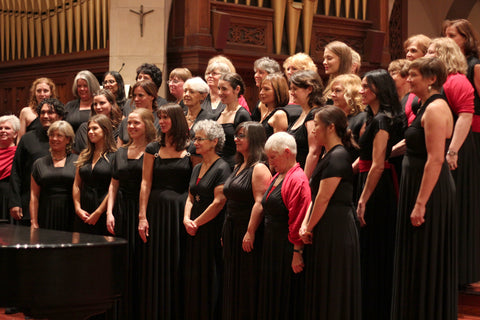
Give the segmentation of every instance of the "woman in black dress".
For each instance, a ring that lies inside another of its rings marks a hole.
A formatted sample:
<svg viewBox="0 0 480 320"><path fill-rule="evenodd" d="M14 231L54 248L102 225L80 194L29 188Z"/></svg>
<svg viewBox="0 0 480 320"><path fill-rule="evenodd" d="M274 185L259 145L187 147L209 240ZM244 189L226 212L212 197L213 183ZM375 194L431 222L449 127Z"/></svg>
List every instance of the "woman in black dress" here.
<svg viewBox="0 0 480 320"><path fill-rule="evenodd" d="M235 169L225 183L224 191L227 201L225 220L222 233L224 265L224 275L222 316L223 320L240 319L257 319L258 272L260 267L260 256L262 248L262 232L258 229L261 224L263 211L261 202L264 194L268 187L272 175L264 163L265 157L263 149L265 141L265 132L261 124L254 122L244 122L238 126L235 137L238 161Z"/></svg>
<svg viewBox="0 0 480 320"><path fill-rule="evenodd" d="M13 160L15 154L17 137L20 127L20 121L15 115L8 115L0 117L0 219L11 221L8 208L8 197L9 183Z"/></svg>
<svg viewBox="0 0 480 320"><path fill-rule="evenodd" d="M221 112L216 120L223 127L225 134L225 143L223 148L220 153L221 157L233 168L235 164L235 155L236 151L234 137L238 125L243 122L251 120L249 112L243 107L238 102L239 95L243 94L245 89L245 85L240 75L233 73L227 73L222 75L219 82L219 95L222 102L226 105L225 109Z"/></svg>
<svg viewBox="0 0 480 320"><path fill-rule="evenodd" d="M102 114L106 115L110 119L112 123L113 129L113 137L116 142L119 132L119 125L122 120L123 116L121 111L117 105L115 101L115 96L109 91L105 89L101 89L94 94L93 102L91 106L91 115ZM73 147L74 152L78 154L86 148L88 139L87 135L88 129L88 122L83 122L75 133L75 139Z"/></svg>
<svg viewBox="0 0 480 320"><path fill-rule="evenodd" d="M229 165L215 153L222 148L225 138L222 127L213 120L204 120L197 123L194 127L195 135L194 140L197 153L202 156L202 163L195 166L192 173L189 186L189 195L186 203L183 223L188 234L186 239L185 284L185 319L220 319L220 310L223 264L221 252L221 229L224 218L223 208L226 201L223 191L223 186L231 171Z"/></svg>
<svg viewBox="0 0 480 320"><path fill-rule="evenodd" d="M302 112L295 122L290 125L287 132L293 135L297 144L297 160L309 179L317 163L322 149L315 144L315 138L312 132L314 127L313 120L314 109L321 107L325 104L322 95L324 87L320 76L314 71L305 70L296 72L290 77L290 93L294 100L294 103L302 106Z"/></svg>
<svg viewBox="0 0 480 320"><path fill-rule="evenodd" d="M189 155L186 150L188 144L189 132L187 123L181 107L174 104L166 104L159 108L159 123L161 131L159 140L148 144L145 151L139 202L139 222L138 231L143 242L139 247L139 261L141 269L139 273L140 298L140 308L139 319L183 319L182 299L183 283L184 247L185 233L182 225L184 209L188 193L188 186L191 174L191 164Z"/></svg>
<svg viewBox="0 0 480 320"><path fill-rule="evenodd" d="M303 319L303 295L304 291L303 272L303 243L299 235L299 230L311 201L311 192L307 177L296 161L296 144L294 138L287 133L281 132L272 135L266 142L265 148L271 169L277 172L262 199L262 205L264 212L264 237L259 280L259 296L258 319Z"/></svg>
<svg viewBox="0 0 480 320"><path fill-rule="evenodd" d="M404 157L399 202L399 213L397 227L394 280L393 289L392 320L403 319L457 319L457 215L455 203L455 185L444 156L446 141L451 138L454 125L452 114L447 103L439 93L447 77L446 69L442 62L435 58L421 58L413 61L409 69L409 82L412 90L424 103L420 108L415 119L405 133L407 149Z"/></svg>
<svg viewBox="0 0 480 320"><path fill-rule="evenodd" d="M276 73L267 76L261 83L259 97L264 107L261 108L259 122L264 126L267 138L277 132L286 131L288 128L288 116L287 111L283 108L288 104L289 96L288 83L282 74Z"/></svg>
<svg viewBox="0 0 480 320"><path fill-rule="evenodd" d="M78 156L72 153L72 147L74 136L73 128L68 122L61 120L55 122L49 127L48 131L50 150L50 154L38 159L34 162L32 170L31 183L30 205L31 225L35 228L43 228L67 231L72 231L75 212L73 204L72 193L72 188L75 176L75 162Z"/></svg>
<svg viewBox="0 0 480 320"><path fill-rule="evenodd" d="M480 249L480 219L478 213L480 209L480 193L479 176L480 172L478 164L480 163L480 65L479 49L480 39L471 22L465 19L457 19L459 20L445 21L443 25L445 36L452 38L459 47L466 58L468 67L466 75L474 90L474 113L472 117L471 132L471 137L467 137L465 146L472 145L476 148L476 152L463 147L459 150L473 165L472 169L478 173L476 177L473 176L472 171L465 173L469 180L474 184L457 187L457 196L462 197L468 196L461 189L468 190L469 200L462 198L458 198L457 204L463 209L463 207L470 207L470 214L462 215L465 219L462 218L459 222L459 284L464 287L472 283L480 280L480 257L477 253ZM471 203L472 200L476 201L476 205ZM476 155L475 159L472 159L471 155ZM452 56L448 52L447 56ZM464 159L459 159L462 163ZM476 193L474 190L476 184ZM467 209L462 211L466 213Z"/></svg>
<svg viewBox="0 0 480 320"><path fill-rule="evenodd" d="M108 196L108 190L111 178L111 166L113 155L116 150L112 134L112 125L110 119L104 115L94 115L88 122L88 146L80 154L75 166L77 167L73 189L73 197L76 215L74 223L74 231L79 232L104 235L108 234L106 226L106 212Z"/></svg>
<svg viewBox="0 0 480 320"><path fill-rule="evenodd" d="M352 201L353 185L353 174L350 155L347 149L351 142L351 132L347 127L347 118L341 110L332 106L328 106L321 109L315 116L315 134L319 144L325 148L325 152L313 174L311 181L312 199L311 212L306 216L299 234L307 245L305 249L306 260L305 271L305 319L341 319L348 320L361 319L360 246L353 211Z"/></svg>
<svg viewBox="0 0 480 320"><path fill-rule="evenodd" d="M138 231L139 194L142 175L143 157L146 145L156 139L156 131L153 122L153 116L151 112L143 108L139 108L132 111L128 117L128 129L130 140L126 145L118 149L112 161L112 176L108 192L107 211L107 228L110 233L128 240L128 279L125 298L127 310L125 311L127 319L135 319L135 315L139 313L138 294L138 263L136 257L136 250L140 242Z"/></svg>
<svg viewBox="0 0 480 320"><path fill-rule="evenodd" d="M367 73L363 79L361 93L368 114L363 133L359 139L360 152L359 161L354 162L354 168L360 170L355 199L358 199L357 212L361 227L360 234L361 247L363 319L388 319L390 312L391 299L396 215L398 185L394 169L387 161L390 155L394 140L402 129L401 106L397 95L394 81L386 70L378 69Z"/></svg>
<svg viewBox="0 0 480 320"><path fill-rule="evenodd" d="M93 101L93 94L99 90L100 86L95 76L89 70L85 70L78 72L73 82L72 93L76 99L68 102L65 106L65 120L71 124L75 132L76 132L82 123L87 122L90 116L90 112Z"/></svg>

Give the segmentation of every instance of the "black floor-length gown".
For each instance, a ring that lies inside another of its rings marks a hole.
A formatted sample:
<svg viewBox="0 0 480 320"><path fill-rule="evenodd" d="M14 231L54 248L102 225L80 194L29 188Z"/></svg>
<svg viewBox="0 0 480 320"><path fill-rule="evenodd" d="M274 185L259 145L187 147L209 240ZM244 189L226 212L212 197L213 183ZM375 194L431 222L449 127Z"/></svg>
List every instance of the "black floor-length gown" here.
<svg viewBox="0 0 480 320"><path fill-rule="evenodd" d="M407 151L404 157L400 192L396 242L394 281L393 282L392 320L431 320L435 319L452 320L457 318L457 220L455 200L455 185L446 161L443 165L437 182L426 205L425 222L419 227L412 226L410 217L416 201L424 172L427 155L424 130L421 125L421 119L425 110L430 102L440 97L435 94L427 100L406 132L406 139Z"/></svg>
<svg viewBox="0 0 480 320"><path fill-rule="evenodd" d="M88 162L79 168L79 174L82 180L82 183L80 191L80 200L81 208L91 214L96 210L108 194L108 191L111 179L111 166L114 153L108 153L98 159L94 167L92 169L92 162ZM81 220L76 214L75 216L74 227L74 231L78 232L102 235L110 235L106 227L106 213L103 212L95 225L90 225Z"/></svg>
<svg viewBox="0 0 480 320"><path fill-rule="evenodd" d="M199 227L195 236L186 235L185 282L185 318L190 320L199 319L210 320L221 319L221 312L220 308L223 270L221 239L221 231L224 218L224 209L214 219ZM219 158L210 167L202 178L198 180L201 164L197 165L193 170L189 185L189 189L194 201L191 211L190 219L194 220L204 212L214 199L214 189L218 186L223 185L231 173L229 165L223 159Z"/></svg>
<svg viewBox="0 0 480 320"><path fill-rule="evenodd" d="M140 242L139 247L140 268L139 272L140 282L140 310L139 319L183 319L183 304L182 300L185 235L183 221L184 207L188 192L188 186L192 170L189 154L181 158L161 158L159 154L160 142L151 142L147 147L145 152L154 155L153 173L151 190L147 208L147 220L149 224L149 236L146 243Z"/></svg>
<svg viewBox="0 0 480 320"><path fill-rule="evenodd" d="M362 295L362 307L363 319L378 320L388 319L390 315L395 234L397 203L397 187L391 169L385 168L365 207L364 217L366 225L361 228L359 233L361 249ZM361 161L372 161L373 147L373 142L379 130L386 130L392 136L391 120L381 111L374 116L369 107L366 107L370 115L366 125L365 131L359 140ZM358 200L364 188L369 171L364 172L360 169L356 190L357 194L354 198ZM390 138L387 145L385 159L389 158L393 142Z"/></svg>
<svg viewBox="0 0 480 320"><path fill-rule="evenodd" d="M126 288L126 300L128 305L126 313L128 319L135 319L139 312L138 295L138 259L136 259L136 249L141 241L138 231L139 195L142 177L143 159L143 155L137 159L128 159L128 150L125 146L118 149L112 162L112 178L118 180L119 186L113 213L115 218L115 236L125 238L128 242L128 280Z"/></svg>
<svg viewBox="0 0 480 320"><path fill-rule="evenodd" d="M336 145L319 162L312 176L311 182L312 202L316 198L321 180L333 177L341 177L340 182L333 194L323 215L313 230L312 245L305 245L305 319L341 319L348 320L361 319L361 287L360 264L360 245L352 205L352 196L353 188L352 181L353 175L350 156L347 150L341 145Z"/></svg>
<svg viewBox="0 0 480 320"><path fill-rule="evenodd" d="M72 195L72 189L76 170L74 162L77 160L78 156L74 154L69 154L65 160L65 165L62 167L54 167L51 154L36 160L32 169L32 176L40 189L37 217L39 227L42 228L66 231L72 231L75 213Z"/></svg>
<svg viewBox="0 0 480 320"><path fill-rule="evenodd" d="M238 166L227 180L224 186L224 193L227 198L227 202L225 220L222 233L224 265L224 277L222 315L224 320L232 320L236 319L240 320L257 319L258 274L262 247L262 227L260 226L255 235L254 248L251 252L247 253L242 248L243 239L247 229L254 201L252 187L252 183L253 165L238 172L239 168Z"/></svg>
<svg viewBox="0 0 480 320"><path fill-rule="evenodd" d="M289 240L289 212L282 198L281 192L283 181L274 188L275 179L266 191L262 200L262 204L264 211L264 235L260 267L258 307L258 319L270 320L295 319L299 320L303 319L304 303L304 271L296 275L292 269L292 261L294 245Z"/></svg>

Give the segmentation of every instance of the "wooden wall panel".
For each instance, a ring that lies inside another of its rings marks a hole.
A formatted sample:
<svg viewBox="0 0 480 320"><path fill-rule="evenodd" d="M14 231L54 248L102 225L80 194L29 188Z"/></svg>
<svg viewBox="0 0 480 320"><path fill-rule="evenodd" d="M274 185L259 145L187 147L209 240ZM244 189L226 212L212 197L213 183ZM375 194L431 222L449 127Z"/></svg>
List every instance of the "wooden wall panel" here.
<svg viewBox="0 0 480 320"><path fill-rule="evenodd" d="M102 50L88 51L77 53L36 58L29 59L25 61L11 61L0 64L0 115L13 113L18 115L21 108L26 105L29 97L29 90L32 82L39 77L49 77L55 82L59 99L65 103L73 99L73 95L71 90L76 73L82 70L89 70L95 74L100 79L108 69L109 65L109 53L107 48Z"/></svg>

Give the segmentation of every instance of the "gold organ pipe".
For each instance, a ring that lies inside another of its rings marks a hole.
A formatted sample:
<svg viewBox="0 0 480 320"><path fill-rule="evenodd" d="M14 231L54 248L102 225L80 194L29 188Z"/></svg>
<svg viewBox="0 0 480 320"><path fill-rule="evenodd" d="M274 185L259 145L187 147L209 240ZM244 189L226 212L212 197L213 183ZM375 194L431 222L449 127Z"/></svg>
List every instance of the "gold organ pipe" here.
<svg viewBox="0 0 480 320"><path fill-rule="evenodd" d="M102 19L103 37L103 47L107 48L107 25L108 21L107 17L108 7L108 0L102 0Z"/></svg>
<svg viewBox="0 0 480 320"><path fill-rule="evenodd" d="M287 3L287 0L272 0L272 4L274 12L274 30L275 48L276 54L281 54L281 47L283 35L283 31L285 16L285 11Z"/></svg>
<svg viewBox="0 0 480 320"><path fill-rule="evenodd" d="M16 32L15 27L16 29L15 18L15 14L13 5L11 1L9 1L9 7L11 12L9 21L10 25L10 33L11 51L11 59L14 60L15 60L15 52L16 44L15 40L16 40L15 36Z"/></svg>
<svg viewBox="0 0 480 320"><path fill-rule="evenodd" d="M88 17L87 4L85 1L81 1L81 23L82 27L83 43L83 50L87 50L88 38ZM80 51L79 48L78 51Z"/></svg>
<svg viewBox="0 0 480 320"><path fill-rule="evenodd" d="M73 5L71 2L68 9L64 1L64 3L66 12L66 17L68 46L68 51L69 53L73 52L73 24L74 26L73 18L74 10Z"/></svg>
<svg viewBox="0 0 480 320"><path fill-rule="evenodd" d="M346 18L350 18L350 0L345 0L345 16Z"/></svg>
<svg viewBox="0 0 480 320"><path fill-rule="evenodd" d="M303 25L302 23L303 30L303 38L304 52L308 54L309 54L312 32L314 12L315 4L318 3L318 0L304 0L302 1L303 5Z"/></svg>
<svg viewBox="0 0 480 320"><path fill-rule="evenodd" d="M366 14L367 4L367 0L363 0L362 5L363 3L363 20L366 20Z"/></svg>
<svg viewBox="0 0 480 320"><path fill-rule="evenodd" d="M43 2L45 6L45 11L42 11L41 22L42 20L42 30L44 42L44 46L46 56L50 55L50 38L51 40L50 33L50 22L51 20L50 13L48 5L48 1L44 1L46 2Z"/></svg>
<svg viewBox="0 0 480 320"><path fill-rule="evenodd" d="M96 35L96 47L97 49L100 48L100 43L101 27L100 29L101 24L100 20L101 16L101 5L100 1L95 1L95 15L96 21L95 25Z"/></svg>
<svg viewBox="0 0 480 320"><path fill-rule="evenodd" d="M89 24L88 22L89 28L89 34L88 34L90 38L90 49L94 49L94 37L96 26L95 28L94 20L95 16L94 15L94 5L93 1L89 1L87 2L88 6L88 12L89 12L88 16ZM95 1L98 2L98 1L99 0Z"/></svg>
<svg viewBox="0 0 480 320"><path fill-rule="evenodd" d="M324 6L325 10L324 15L328 16L330 11L330 0L324 0Z"/></svg>
<svg viewBox="0 0 480 320"><path fill-rule="evenodd" d="M80 51L80 43L81 27L80 29L81 19L80 4L78 3L73 5L74 15L75 34L76 46L76 50L79 51Z"/></svg>
<svg viewBox="0 0 480 320"><path fill-rule="evenodd" d="M53 11L54 12L50 14L50 23L51 21L50 28L51 32L52 48L52 53L57 55L58 51L58 31L59 17L58 13L57 0L49 0L52 5Z"/></svg>
<svg viewBox="0 0 480 320"><path fill-rule="evenodd" d="M0 61L5 61L5 43L6 39L5 34L5 15L6 17L5 9L4 0L0 0L1 9L2 8L3 8L0 12L0 52L1 56L0 57Z"/></svg>
<svg viewBox="0 0 480 320"><path fill-rule="evenodd" d="M41 18L42 20L41 13L42 11L41 0L37 0L37 8L38 9L34 10L35 14L35 32L36 38L37 56L41 56L42 52L42 33Z"/></svg>
<svg viewBox="0 0 480 320"><path fill-rule="evenodd" d="M66 39L66 26L65 21L66 17L65 12L66 11L65 4L60 0L58 2L58 6L60 6L59 10L57 11L58 17L58 22L60 38L60 51L62 54L65 53Z"/></svg>
<svg viewBox="0 0 480 320"><path fill-rule="evenodd" d="M15 20L16 26L16 47L17 51L16 54L17 60L21 58L22 51L21 53L22 45L22 16L20 3L18 1L14 1Z"/></svg>
<svg viewBox="0 0 480 320"><path fill-rule="evenodd" d="M296 2L292 0L288 0L288 6L287 10L288 18L288 34L289 54L292 55L295 53L295 49L297 40L300 17L302 9L302 3Z"/></svg>
<svg viewBox="0 0 480 320"><path fill-rule="evenodd" d="M340 12L341 8L342 0L335 0L336 14L337 18L338 17L340 16ZM346 1L348 0L344 0Z"/></svg>
<svg viewBox="0 0 480 320"><path fill-rule="evenodd" d="M30 48L30 57L34 57L35 55L35 22L33 10L34 6L33 4L33 0L25 0L26 2L26 6L31 9L30 13L31 14L27 15L28 27L29 46Z"/></svg>
<svg viewBox="0 0 480 320"><path fill-rule="evenodd" d="M258 0L258 7L263 7L263 0Z"/></svg>
<svg viewBox="0 0 480 320"><path fill-rule="evenodd" d="M25 1L21 0L21 9L23 13L22 16L22 23L21 21L22 27L22 39L23 53L23 57L26 58L28 57L28 19L27 14L28 8L26 5Z"/></svg>

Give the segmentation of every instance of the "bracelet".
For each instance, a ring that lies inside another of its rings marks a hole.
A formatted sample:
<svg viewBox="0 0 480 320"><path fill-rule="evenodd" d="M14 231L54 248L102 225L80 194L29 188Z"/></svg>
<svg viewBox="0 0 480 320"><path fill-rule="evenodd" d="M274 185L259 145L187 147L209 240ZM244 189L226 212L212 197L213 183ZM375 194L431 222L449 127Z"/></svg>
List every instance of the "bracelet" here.
<svg viewBox="0 0 480 320"><path fill-rule="evenodd" d="M299 254L303 254L303 250L301 249L295 249L292 251L299 253Z"/></svg>
<svg viewBox="0 0 480 320"><path fill-rule="evenodd" d="M456 156L458 153L455 151L449 149L447 152L447 155L454 156Z"/></svg>

